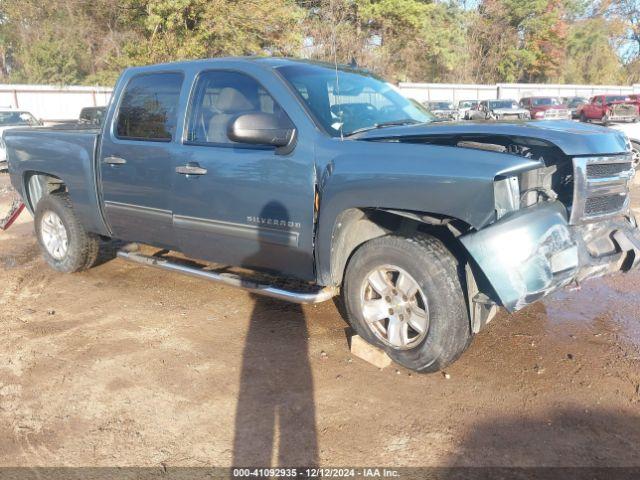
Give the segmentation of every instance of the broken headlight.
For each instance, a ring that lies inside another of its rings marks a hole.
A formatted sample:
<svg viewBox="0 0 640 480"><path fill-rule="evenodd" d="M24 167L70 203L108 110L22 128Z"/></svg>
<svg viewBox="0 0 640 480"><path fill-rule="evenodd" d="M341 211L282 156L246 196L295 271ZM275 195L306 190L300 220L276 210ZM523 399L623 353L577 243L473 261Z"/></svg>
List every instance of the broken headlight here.
<svg viewBox="0 0 640 480"><path fill-rule="evenodd" d="M520 191L519 180L517 176L507 176L509 177L499 178L494 181L494 199L495 203L496 219L500 219L507 214L519 210L520 206Z"/></svg>

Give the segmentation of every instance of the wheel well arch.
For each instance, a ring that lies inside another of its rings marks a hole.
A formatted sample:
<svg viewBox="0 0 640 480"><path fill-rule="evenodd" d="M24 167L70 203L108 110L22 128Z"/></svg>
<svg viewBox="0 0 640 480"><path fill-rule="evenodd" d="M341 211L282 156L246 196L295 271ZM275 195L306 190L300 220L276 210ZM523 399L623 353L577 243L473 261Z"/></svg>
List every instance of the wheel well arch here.
<svg viewBox="0 0 640 480"><path fill-rule="evenodd" d="M24 173L23 179L25 195L25 202L28 209L33 213L36 208L38 203L44 195L60 191L67 191L66 183L60 178L54 175L42 172L34 171L28 171Z"/></svg>
<svg viewBox="0 0 640 480"><path fill-rule="evenodd" d="M349 261L358 249L369 240L391 234L411 236L419 232L439 239L457 260L459 277L469 314L470 327L474 333L479 332L493 317L497 313L498 297L489 281L459 240L461 235L473 229L470 225L458 219L437 214L398 210L371 208L351 208L344 211L337 217L332 234L330 274L333 285L341 285Z"/></svg>
<svg viewBox="0 0 640 480"><path fill-rule="evenodd" d="M439 238L456 257L466 256L462 246L457 239L459 235L471 229L469 225L459 219L431 213L379 208L350 208L345 210L338 215L334 224L331 239L330 272L332 283L336 285L341 284L349 261L357 249L367 241L393 233L407 235L411 235L420 232Z"/></svg>

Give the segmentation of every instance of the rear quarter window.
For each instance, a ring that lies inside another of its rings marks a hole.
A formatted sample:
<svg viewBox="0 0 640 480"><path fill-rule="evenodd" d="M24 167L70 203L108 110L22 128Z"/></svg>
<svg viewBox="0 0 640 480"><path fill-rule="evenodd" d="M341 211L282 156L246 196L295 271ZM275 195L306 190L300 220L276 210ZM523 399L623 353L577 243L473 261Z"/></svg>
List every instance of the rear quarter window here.
<svg viewBox="0 0 640 480"><path fill-rule="evenodd" d="M153 73L137 75L131 78L124 90L118 113L116 128L116 138L131 140L171 141L174 136L176 128L178 106L183 77L182 73Z"/></svg>

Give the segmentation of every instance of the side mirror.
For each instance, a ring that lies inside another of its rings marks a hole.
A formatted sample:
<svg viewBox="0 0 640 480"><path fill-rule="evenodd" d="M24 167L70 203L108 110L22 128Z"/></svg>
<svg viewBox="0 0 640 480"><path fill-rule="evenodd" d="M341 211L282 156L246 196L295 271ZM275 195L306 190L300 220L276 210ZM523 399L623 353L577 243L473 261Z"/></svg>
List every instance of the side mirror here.
<svg viewBox="0 0 640 480"><path fill-rule="evenodd" d="M278 147L285 147L291 143L295 133L295 128L291 122L285 117L260 112L252 113L242 114L235 118L229 125L227 133L229 139L235 142L259 145L268 145Z"/></svg>

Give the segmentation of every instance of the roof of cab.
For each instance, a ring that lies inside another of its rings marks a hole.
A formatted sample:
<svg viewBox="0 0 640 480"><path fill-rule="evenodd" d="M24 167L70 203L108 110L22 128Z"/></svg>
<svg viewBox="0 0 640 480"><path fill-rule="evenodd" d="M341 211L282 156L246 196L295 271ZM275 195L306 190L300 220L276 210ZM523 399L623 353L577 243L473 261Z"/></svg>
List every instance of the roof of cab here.
<svg viewBox="0 0 640 480"><path fill-rule="evenodd" d="M160 70L170 68L178 68L191 66L200 64L204 67L209 66L213 66L219 63L242 63L249 62L259 64L272 69L284 66L293 65L307 65L335 69L336 65L331 63L304 59L300 59L284 57L273 57L245 56L243 57L225 57L189 60L142 66L130 67L126 70L133 71L149 71ZM360 72L370 74L371 72L367 70L349 65L339 64L338 68L342 70L347 70L353 72Z"/></svg>

